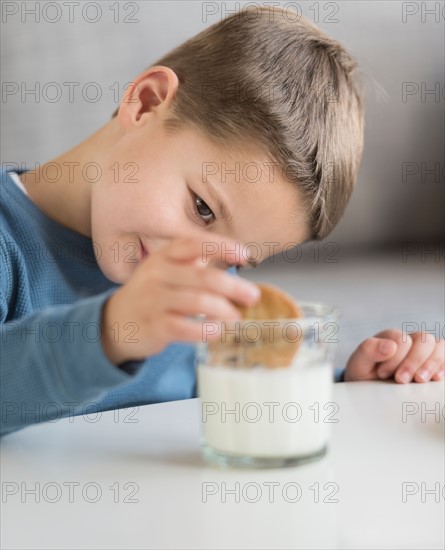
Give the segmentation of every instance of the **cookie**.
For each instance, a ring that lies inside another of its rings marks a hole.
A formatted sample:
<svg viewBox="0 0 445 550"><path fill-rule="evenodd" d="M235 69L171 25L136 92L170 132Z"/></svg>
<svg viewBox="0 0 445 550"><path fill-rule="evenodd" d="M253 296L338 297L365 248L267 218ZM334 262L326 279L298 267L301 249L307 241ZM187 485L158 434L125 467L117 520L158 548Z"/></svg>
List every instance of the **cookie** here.
<svg viewBox="0 0 445 550"><path fill-rule="evenodd" d="M255 285L258 286L261 292L261 299L253 306L237 306L242 315L242 319L290 319L302 317L302 312L291 296L282 290L270 284L258 283Z"/></svg>
<svg viewBox="0 0 445 550"><path fill-rule="evenodd" d="M303 317L303 313L290 295L270 284L256 283L261 292L261 297L254 306L236 306L241 310L242 320L223 324L223 331L220 339L208 343L209 350L212 355L212 363L217 364L239 366L264 366L270 368L287 367L291 365L301 344L302 332L296 322L286 321L274 323L280 319L290 320Z"/></svg>

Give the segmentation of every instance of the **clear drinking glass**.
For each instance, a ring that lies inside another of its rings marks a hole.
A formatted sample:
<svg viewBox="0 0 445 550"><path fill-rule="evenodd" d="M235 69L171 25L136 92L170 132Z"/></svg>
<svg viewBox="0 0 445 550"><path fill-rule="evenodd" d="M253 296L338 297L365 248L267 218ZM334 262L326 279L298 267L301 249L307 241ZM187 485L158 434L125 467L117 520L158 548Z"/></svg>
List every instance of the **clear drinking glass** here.
<svg viewBox="0 0 445 550"><path fill-rule="evenodd" d="M333 361L338 339L338 321L340 314L338 309L321 303L297 302L304 317L289 319L247 320L227 322L203 321L203 340L197 344L196 365L199 397L201 402L202 448L204 456L208 461L224 466L247 467L273 467L292 466L322 457L327 452L331 422L337 422L338 405L332 401L333 374ZM208 335L213 333L216 325L222 330L216 340L209 340Z"/></svg>

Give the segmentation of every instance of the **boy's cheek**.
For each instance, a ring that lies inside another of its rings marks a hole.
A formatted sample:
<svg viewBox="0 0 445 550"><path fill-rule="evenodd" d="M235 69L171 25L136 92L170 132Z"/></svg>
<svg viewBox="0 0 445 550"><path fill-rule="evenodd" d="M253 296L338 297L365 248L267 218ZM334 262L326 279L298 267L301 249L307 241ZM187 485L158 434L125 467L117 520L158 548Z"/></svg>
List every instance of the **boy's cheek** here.
<svg viewBox="0 0 445 550"><path fill-rule="evenodd" d="M140 263L136 255L133 261L126 261L126 256L118 253L119 247L112 246L112 250L105 246L101 255L97 255L97 262L103 274L111 281L117 284L125 284L129 279L136 268ZM128 257L128 252L126 252L126 253ZM117 241L115 244L118 245Z"/></svg>

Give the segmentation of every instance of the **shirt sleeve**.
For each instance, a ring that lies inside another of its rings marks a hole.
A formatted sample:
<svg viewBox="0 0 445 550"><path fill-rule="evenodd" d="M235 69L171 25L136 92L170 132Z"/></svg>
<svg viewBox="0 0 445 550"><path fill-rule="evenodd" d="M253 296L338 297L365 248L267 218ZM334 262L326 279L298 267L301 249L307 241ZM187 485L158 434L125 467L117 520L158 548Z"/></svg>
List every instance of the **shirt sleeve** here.
<svg viewBox="0 0 445 550"><path fill-rule="evenodd" d="M334 382L344 382L344 380L345 368L341 367L342 368L335 368L334 371Z"/></svg>
<svg viewBox="0 0 445 550"><path fill-rule="evenodd" d="M132 380L134 373L143 365L144 361L129 361L119 366L111 363L103 351L100 330L102 307L115 289L94 296L81 299L74 304L50 306L32 314L14 321L4 322L7 310L7 304L4 295L0 295L0 373L1 381L0 395L2 416L0 436L20 429L30 424L57 419L75 414L86 403L99 398L108 390Z"/></svg>

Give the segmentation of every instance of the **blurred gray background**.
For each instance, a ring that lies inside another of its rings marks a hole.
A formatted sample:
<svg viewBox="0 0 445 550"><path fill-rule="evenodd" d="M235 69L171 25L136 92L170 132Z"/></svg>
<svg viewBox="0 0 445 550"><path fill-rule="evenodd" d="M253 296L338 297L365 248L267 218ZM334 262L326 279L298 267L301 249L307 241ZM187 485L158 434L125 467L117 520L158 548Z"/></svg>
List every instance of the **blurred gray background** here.
<svg viewBox="0 0 445 550"><path fill-rule="evenodd" d="M280 256L243 275L253 280L268 280L281 285L297 298L321 300L336 304L344 312L338 359L341 364L353 346L372 332L412 321L444 328L445 143L444 2L404 2L396 1L278 2L283 5L293 6L348 48L360 63L366 91L366 120L365 151L358 182L345 216L325 243L304 245L296 262ZM1 127L1 163L15 162L30 167L49 160L83 140L106 122L122 97L124 86L160 56L206 27L219 21L232 10L254 2L167 1L81 3L72 13L62 1L58 10L52 2L2 2L1 75L2 82ZM39 101L28 91L40 86ZM37 14L24 12L23 4L30 10L37 8Z"/></svg>

